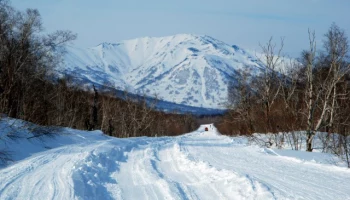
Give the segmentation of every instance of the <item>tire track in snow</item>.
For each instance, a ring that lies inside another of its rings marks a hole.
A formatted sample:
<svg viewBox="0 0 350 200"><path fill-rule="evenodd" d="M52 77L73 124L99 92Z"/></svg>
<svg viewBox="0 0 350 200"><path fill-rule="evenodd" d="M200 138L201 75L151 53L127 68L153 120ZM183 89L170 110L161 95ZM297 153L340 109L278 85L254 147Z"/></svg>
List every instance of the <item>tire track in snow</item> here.
<svg viewBox="0 0 350 200"><path fill-rule="evenodd" d="M245 176L250 179L260 184L265 190L273 195L277 199L334 199L334 196L349 198L349 193L344 192L344 184L341 186L341 180L339 174L334 173L329 173L327 167L321 165L298 162L281 157L268 154L262 153L263 149L250 146L237 146L234 144L233 148L228 148L216 142L209 148L197 148L199 143L205 143L194 138L188 141L183 141L181 147L184 146L184 151L188 151L191 157L199 160L202 159L219 169L226 169L231 170L241 176ZM331 180L340 185L337 187L333 187L327 184ZM224 141L227 136L220 136ZM348 176L347 173L343 173L343 176Z"/></svg>
<svg viewBox="0 0 350 200"><path fill-rule="evenodd" d="M0 195L0 199L79 199L95 199L98 197L103 197L103 199L113 199L118 195L109 191L117 187L110 187L109 183L106 177L116 169L108 165L114 162L121 160L120 154L123 154L129 148L111 148L118 144L113 144L113 140L107 140L95 143L83 142L82 144L68 145L39 153L9 167L1 170ZM108 147L100 152L99 150L105 147ZM95 178L91 182L91 177ZM90 196L85 196L88 194L93 194ZM86 191L94 191L90 193Z"/></svg>
<svg viewBox="0 0 350 200"><path fill-rule="evenodd" d="M122 165L120 173L117 174L113 177L117 180L120 180L120 182L131 182L127 180L128 178L132 180L132 185L121 185L122 197L126 199L134 199L141 196L145 199L189 199L187 196L187 191L183 189L180 183L175 182L167 178L166 174L165 174L160 170L159 165L160 161L158 155L159 151L163 151L161 149L169 145L167 144L174 139L170 139L151 143L142 147L133 149L128 155L128 162ZM132 190L129 188L133 188Z"/></svg>
<svg viewBox="0 0 350 200"><path fill-rule="evenodd" d="M278 199L275 194L275 190L280 191L272 186L263 182L256 178L248 174L243 174L235 172L237 171L228 170L219 166L214 164L221 163L225 163L225 160L226 159L229 158L226 153L225 158L217 161L215 157L210 155L214 152L210 150L217 148L222 153L226 151L232 144L228 144L225 142L232 142L225 137L220 140L224 141L222 143L217 141L215 143L217 144L210 144L212 141L208 141L207 147L210 147L206 149L206 155L211 157L215 161L212 165L207 159L205 162L200 160L201 156L192 153L193 147L191 147L191 151L187 148L194 144L187 143L187 144L180 145L180 151L182 151L188 159L198 163L205 163L209 167L221 172L232 173L240 179L244 183L238 185L243 185L245 184L248 188L245 190L249 193L252 193L248 196L243 194L244 197L240 197L237 199L266 199L264 198L273 199ZM214 155L220 155L216 151ZM196 143L198 141L190 141ZM200 143L204 143L201 140ZM197 147L197 144L193 145ZM246 156L249 157L249 155Z"/></svg>
<svg viewBox="0 0 350 200"><path fill-rule="evenodd" d="M173 180L165 174L164 173L160 168L162 164L162 160L159 157L159 153L165 149L170 148L168 144L165 148L160 148L160 146L158 143L155 148L154 146L153 149L153 153L154 159L151 160L152 166L159 176L166 180L170 185L174 187L174 192L178 194L180 198L181 199L185 200L194 199L198 199L197 195L191 190L183 184L180 183ZM170 144L174 143L172 142L173 143L168 143Z"/></svg>
<svg viewBox="0 0 350 200"><path fill-rule="evenodd" d="M273 199L275 198L273 193L267 186L248 176L238 174L232 171L222 169L218 169L212 166L210 163L199 160L196 155L191 152L187 149L187 145L193 145L199 148L204 147L209 147L215 144L221 147L227 148L228 146L232 146L230 138L218 138L216 134L209 132L196 132L182 137L181 136L164 157L170 156L174 163L173 164L172 172L169 169L169 173L173 173L172 177L177 178L182 177L187 180L182 182L197 191L201 199L210 199L214 198L225 199L230 199L234 198L241 199ZM201 194L205 191L211 191L210 194ZM195 153L195 148L190 149ZM213 139L208 140L208 136Z"/></svg>
<svg viewBox="0 0 350 200"><path fill-rule="evenodd" d="M128 161L128 154L139 145L145 143L141 138L138 143L125 139L123 142L112 140L101 142L94 146L87 154L84 159L81 159L77 164L72 175L74 186L75 195L80 199L123 199L122 192L117 179L113 178L114 175L120 171L120 165Z"/></svg>
<svg viewBox="0 0 350 200"><path fill-rule="evenodd" d="M1 171L2 174L6 174L6 177L2 176L2 182L7 183L5 186L0 183L0 199L11 199L15 198L20 199L38 199L38 196L43 197L43 195L47 199L60 199L68 197L73 198L74 191L72 187L67 187L68 180L63 181L70 173L68 169L75 163L70 162L70 159L75 156L75 153L79 154L79 152L72 152L63 148L57 148L30 158L14 165Z"/></svg>
<svg viewBox="0 0 350 200"><path fill-rule="evenodd" d="M272 156L259 148L245 145L240 138L232 138L218 135L214 128L209 131L203 131L203 126L199 130L179 137L141 138L120 139L96 136L89 140L88 136L83 140L35 154L6 168L0 169L0 199L152 199L259 199L335 199L346 199L350 196L347 192L349 172L345 170L329 172L331 168L320 165L292 161L279 156ZM332 187L329 183L336 185Z"/></svg>

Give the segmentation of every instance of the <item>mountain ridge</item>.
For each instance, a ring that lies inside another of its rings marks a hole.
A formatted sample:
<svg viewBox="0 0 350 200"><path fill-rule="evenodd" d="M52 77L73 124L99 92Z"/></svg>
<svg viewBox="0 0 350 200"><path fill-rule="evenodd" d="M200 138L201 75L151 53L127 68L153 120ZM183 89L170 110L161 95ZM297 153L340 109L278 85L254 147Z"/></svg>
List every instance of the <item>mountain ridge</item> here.
<svg viewBox="0 0 350 200"><path fill-rule="evenodd" d="M177 35L162 37L145 37L113 43L103 42L96 46L84 49L69 46L67 49L67 53L64 58L64 63L58 71L62 74L66 74L73 75L75 78L89 82L109 85L118 89L127 90L132 93L151 95L155 94L164 100L186 105L191 106L211 108L224 108L224 105L227 100L227 87L229 82L235 82L239 78L241 71L247 71L254 76L260 73L265 66L254 56L236 45L230 45L206 35L184 34L177 34Z"/></svg>

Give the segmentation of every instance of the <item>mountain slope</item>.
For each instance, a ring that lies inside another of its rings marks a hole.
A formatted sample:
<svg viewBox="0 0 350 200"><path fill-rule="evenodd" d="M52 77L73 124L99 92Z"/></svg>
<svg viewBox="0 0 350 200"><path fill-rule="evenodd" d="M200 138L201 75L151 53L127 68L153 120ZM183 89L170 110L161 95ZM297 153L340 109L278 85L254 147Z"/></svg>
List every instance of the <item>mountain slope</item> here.
<svg viewBox="0 0 350 200"><path fill-rule="evenodd" d="M208 36L202 36L187 34L180 34L174 36L155 38L147 37L123 41L117 44L103 43L95 47L86 49L80 49L72 47L68 47L68 52L65 57L65 64L60 67L60 73L69 74L83 82L92 82L100 84L104 84L135 93L150 95L156 94L159 98L169 101L181 104L200 107L217 108L222 108L227 99L227 86L230 81L235 81L240 75L240 71L247 71L253 75L259 73L265 66L253 56L237 46L231 46Z"/></svg>

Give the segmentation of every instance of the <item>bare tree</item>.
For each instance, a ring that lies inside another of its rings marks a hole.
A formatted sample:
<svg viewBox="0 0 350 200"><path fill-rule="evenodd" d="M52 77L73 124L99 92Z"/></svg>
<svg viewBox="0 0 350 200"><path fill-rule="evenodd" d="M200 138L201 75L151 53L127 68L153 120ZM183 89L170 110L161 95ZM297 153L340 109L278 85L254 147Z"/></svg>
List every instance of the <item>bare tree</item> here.
<svg viewBox="0 0 350 200"><path fill-rule="evenodd" d="M231 116L228 118L226 118L225 123L232 124L240 124L239 133L234 134L250 134L254 132L254 125L252 113L253 97L254 95L251 87L250 86L250 76L249 72L245 71L239 71L240 76L237 77L237 81L229 84L228 89L229 103L227 107L230 111L227 116Z"/></svg>
<svg viewBox="0 0 350 200"><path fill-rule="evenodd" d="M314 99L314 76L313 72L316 53L316 49L315 32L311 32L309 29L309 49L308 51L304 51L302 56L306 62L306 75L307 79L306 90L306 97L305 102L306 100L307 120L307 141L306 139L307 147L307 151L312 151L312 142L315 135L315 130L313 126L313 121L314 113L316 106Z"/></svg>
<svg viewBox="0 0 350 200"><path fill-rule="evenodd" d="M328 60L329 66L329 73L327 74L327 78L331 79L331 85L333 85L332 92L331 102L329 106L329 113L328 132L332 132L333 128L336 109L337 105L336 104L339 97L337 85L341 81L345 74L349 72L350 68L349 64L344 60L347 56L349 48L347 37L344 31L339 28L334 22L328 31L325 35L326 39L324 42L324 47L327 53L326 59Z"/></svg>
<svg viewBox="0 0 350 200"><path fill-rule="evenodd" d="M300 81L299 72L302 68L300 63L293 59L289 59L289 62L285 64L285 67L280 69L281 78L279 79L281 87L279 96L284 106L280 108L283 112L280 118L281 122L279 128L282 133L282 138L279 140L283 143L285 138L290 144L294 150L298 150L302 139L300 132L296 130L301 130L303 127L302 118L300 115L302 108L300 104L301 97L300 96ZM278 145L281 146L282 144Z"/></svg>
<svg viewBox="0 0 350 200"><path fill-rule="evenodd" d="M278 65L280 65L282 61L282 56L281 56L284 45L284 40L285 39L281 38L280 46L277 48L277 44L273 43L273 39L272 36L265 46L263 45L259 45L261 46L266 65L262 75L262 83L261 98L265 108L265 112L266 128L265 132L267 133L271 128L271 121L270 114L271 108L275 102L279 94L281 87L278 75L277 69Z"/></svg>
<svg viewBox="0 0 350 200"><path fill-rule="evenodd" d="M337 86L338 84L349 71L350 67L344 60L348 52L348 42L345 33L338 28L334 23L325 35L326 39L324 42L324 46L327 52L327 55L321 57L319 66L315 69L315 58L316 50L315 33L309 32L310 46L310 50L303 54L307 61L307 78L308 80L306 93L307 93L307 130L308 137L307 140L307 151L312 151L312 142L316 132L326 126L330 132L332 130L336 113L337 100L339 97ZM316 83L315 78L319 78ZM320 114L315 115L316 111Z"/></svg>
<svg viewBox="0 0 350 200"><path fill-rule="evenodd" d="M45 105L40 105L39 103L32 100L38 98L45 98L39 94L49 89L43 86L50 71L57 63L59 53L63 48L63 44L75 39L76 36L69 31L59 31L52 34L42 35L42 24L39 12L35 9L28 9L24 12L19 12L15 10L9 5L8 1L1 0L0 3L0 67L0 111L11 117L20 117L29 120L45 120L45 116L40 115L40 110L46 110ZM28 106L33 107L29 112ZM29 104L28 100L32 101ZM36 113L34 115L33 109Z"/></svg>

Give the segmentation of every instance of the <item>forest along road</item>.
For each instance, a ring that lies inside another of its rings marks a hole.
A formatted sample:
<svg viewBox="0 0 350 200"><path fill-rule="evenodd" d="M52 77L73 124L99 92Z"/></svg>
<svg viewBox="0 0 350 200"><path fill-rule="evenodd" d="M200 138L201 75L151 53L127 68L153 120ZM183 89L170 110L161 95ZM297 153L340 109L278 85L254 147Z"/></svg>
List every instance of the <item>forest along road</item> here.
<svg viewBox="0 0 350 200"><path fill-rule="evenodd" d="M27 158L0 170L0 199L350 199L349 187L350 183L350 171L346 169L329 165L308 162L271 153L262 148L247 145L247 139L243 137L237 137L233 138L220 135L212 125L200 126L197 131L177 137L167 137L149 138L145 137L124 139L113 138L94 134L71 131L72 136L85 138L74 143L34 154ZM209 127L209 131L205 131L205 127Z"/></svg>

